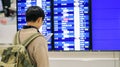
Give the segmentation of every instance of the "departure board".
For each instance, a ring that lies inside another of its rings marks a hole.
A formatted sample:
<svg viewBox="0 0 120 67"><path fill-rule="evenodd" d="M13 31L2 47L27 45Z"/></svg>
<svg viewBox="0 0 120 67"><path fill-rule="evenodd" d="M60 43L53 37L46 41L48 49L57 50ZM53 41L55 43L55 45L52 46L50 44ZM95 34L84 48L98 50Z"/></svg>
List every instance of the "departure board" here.
<svg viewBox="0 0 120 67"><path fill-rule="evenodd" d="M90 26L89 17L89 0L54 0L54 46L55 50L70 51L88 50L89 50L90 42L90 29L88 28L90 28L89 24Z"/></svg>
<svg viewBox="0 0 120 67"><path fill-rule="evenodd" d="M33 6L37 4L36 1L37 0L18 0L17 3L17 21L18 23L17 28L18 30L22 29L25 24L26 26L26 21L25 12L29 6Z"/></svg>
<svg viewBox="0 0 120 67"><path fill-rule="evenodd" d="M120 5L119 7L120 0L92 0L92 50L95 51L120 51Z"/></svg>
<svg viewBox="0 0 120 67"><path fill-rule="evenodd" d="M42 30L41 30L43 35L47 37L48 35L52 33L51 26L51 0L42 0L42 7L45 13L45 17L44 22L42 26ZM48 41L48 46L49 50L52 50L52 39L51 37ZM38 4L39 4L39 3L38 2Z"/></svg>
<svg viewBox="0 0 120 67"><path fill-rule="evenodd" d="M44 23L40 29L39 29L41 33L45 36L46 36L51 33L51 22L50 24L51 19L51 15L49 14L51 14L50 5L50 0L18 0L17 3L17 24L18 22L17 27L18 30L22 29L25 24L26 26L26 20L25 11L26 11L28 7L33 6L37 6L35 5L42 7L43 11L44 9L45 14L45 18L43 22L44 22ZM48 50L51 50L52 48L51 43L51 39L49 39L48 42Z"/></svg>

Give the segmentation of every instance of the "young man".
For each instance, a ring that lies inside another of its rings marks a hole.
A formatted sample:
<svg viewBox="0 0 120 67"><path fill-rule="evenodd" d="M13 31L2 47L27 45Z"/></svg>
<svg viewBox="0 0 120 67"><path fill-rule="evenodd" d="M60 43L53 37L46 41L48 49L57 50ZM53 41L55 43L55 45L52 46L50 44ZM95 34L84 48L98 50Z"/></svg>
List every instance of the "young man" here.
<svg viewBox="0 0 120 67"><path fill-rule="evenodd" d="M45 18L44 12L40 7L36 6L32 6L28 8L26 12L26 17L27 25L22 28L24 29L20 30L20 37L19 35L20 38L21 43L22 42L35 33L40 32L38 30L41 26L43 24L44 16ZM27 48L28 51L31 59L34 64L38 67L49 67L48 53L47 42L44 37L44 36L40 34L42 36L37 37L36 39L31 42Z"/></svg>

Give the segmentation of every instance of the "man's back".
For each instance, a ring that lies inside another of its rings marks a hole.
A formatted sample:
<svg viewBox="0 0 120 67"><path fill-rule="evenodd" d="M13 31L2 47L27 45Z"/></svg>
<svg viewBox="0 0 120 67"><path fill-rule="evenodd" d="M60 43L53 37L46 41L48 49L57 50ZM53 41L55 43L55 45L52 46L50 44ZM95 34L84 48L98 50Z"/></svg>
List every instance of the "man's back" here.
<svg viewBox="0 0 120 67"><path fill-rule="evenodd" d="M48 53L47 42L43 36L42 35L38 37L32 42L31 42L27 48L28 51L31 59L34 64L36 64L37 67L49 67ZM20 41L22 42L32 35L33 34L38 32L37 29L33 28L29 28L25 29L22 29L20 32Z"/></svg>

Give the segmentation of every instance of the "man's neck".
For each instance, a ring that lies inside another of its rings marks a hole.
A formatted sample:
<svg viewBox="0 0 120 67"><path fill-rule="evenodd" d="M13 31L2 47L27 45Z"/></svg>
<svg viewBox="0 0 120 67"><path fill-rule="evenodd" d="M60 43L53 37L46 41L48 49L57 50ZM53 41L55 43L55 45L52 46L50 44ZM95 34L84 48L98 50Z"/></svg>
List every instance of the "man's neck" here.
<svg viewBox="0 0 120 67"><path fill-rule="evenodd" d="M27 26L33 26L37 28L39 27L37 27L35 22L27 22Z"/></svg>

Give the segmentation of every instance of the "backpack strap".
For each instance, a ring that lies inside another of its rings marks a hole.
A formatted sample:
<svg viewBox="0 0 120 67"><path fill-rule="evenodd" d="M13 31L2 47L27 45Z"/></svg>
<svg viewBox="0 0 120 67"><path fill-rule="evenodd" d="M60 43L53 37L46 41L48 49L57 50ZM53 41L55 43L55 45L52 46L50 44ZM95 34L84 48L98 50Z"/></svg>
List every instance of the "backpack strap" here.
<svg viewBox="0 0 120 67"><path fill-rule="evenodd" d="M15 45L16 44L20 44L20 41L19 37L20 31L18 31L15 36L13 44Z"/></svg>
<svg viewBox="0 0 120 67"><path fill-rule="evenodd" d="M40 34L38 33L36 33L27 38L26 40L21 43L20 43L20 39L19 34L20 36L20 31L18 31L15 36L14 41L14 45L19 44L21 44L26 47L27 47L27 45L31 43L34 39L40 36Z"/></svg>
<svg viewBox="0 0 120 67"><path fill-rule="evenodd" d="M26 47L26 49L28 45L35 39L40 36L40 33L36 33L32 35L22 42L22 45ZM29 51L28 54L30 58L32 64L36 66L34 67L38 67L36 65L31 58L29 54Z"/></svg>
<svg viewBox="0 0 120 67"><path fill-rule="evenodd" d="M24 41L23 41L22 45L26 47L35 39L41 35L38 33L36 33L32 35Z"/></svg>

